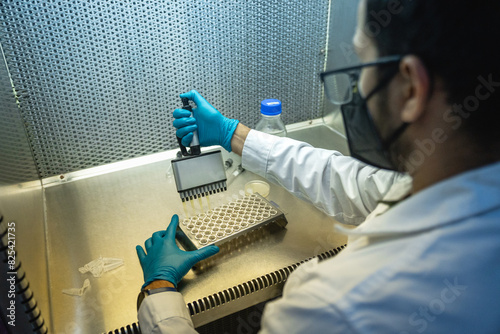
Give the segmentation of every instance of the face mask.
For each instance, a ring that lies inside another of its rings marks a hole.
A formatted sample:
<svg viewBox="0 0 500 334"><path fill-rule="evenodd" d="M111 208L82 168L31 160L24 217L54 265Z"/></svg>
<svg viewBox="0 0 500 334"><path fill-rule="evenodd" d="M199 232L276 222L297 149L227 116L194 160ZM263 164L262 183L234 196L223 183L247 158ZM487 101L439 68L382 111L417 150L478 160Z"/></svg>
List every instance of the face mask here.
<svg viewBox="0 0 500 334"><path fill-rule="evenodd" d="M391 160L389 150L390 146L399 138L409 125L408 123L403 123L387 140L383 141L368 110L367 101L387 83L382 83L377 88L364 99L358 92L353 93L352 99L349 103L342 105L341 109L343 117L348 143L352 157L373 166L384 169L398 171L398 169Z"/></svg>

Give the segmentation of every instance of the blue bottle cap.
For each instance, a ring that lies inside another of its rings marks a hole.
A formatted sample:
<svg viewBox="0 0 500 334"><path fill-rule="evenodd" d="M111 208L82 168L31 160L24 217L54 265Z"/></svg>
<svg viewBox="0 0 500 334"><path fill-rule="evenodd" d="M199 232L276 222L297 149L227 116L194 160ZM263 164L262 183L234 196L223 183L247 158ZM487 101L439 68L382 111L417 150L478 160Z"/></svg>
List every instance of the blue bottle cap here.
<svg viewBox="0 0 500 334"><path fill-rule="evenodd" d="M280 115L282 111L281 103L279 100L275 99L266 99L261 102L261 114L268 116L273 116Z"/></svg>

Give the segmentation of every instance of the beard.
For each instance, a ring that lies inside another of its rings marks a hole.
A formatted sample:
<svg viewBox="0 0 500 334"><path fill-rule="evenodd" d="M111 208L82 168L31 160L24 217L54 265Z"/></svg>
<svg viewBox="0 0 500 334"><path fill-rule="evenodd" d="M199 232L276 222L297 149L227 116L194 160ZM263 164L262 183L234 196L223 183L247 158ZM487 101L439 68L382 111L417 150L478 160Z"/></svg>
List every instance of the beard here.
<svg viewBox="0 0 500 334"><path fill-rule="evenodd" d="M383 142L386 142L397 131L397 126L389 126L385 124L391 124L391 117L393 114L390 107L388 89L384 89L379 92L376 104L377 108L380 112L375 124L379 132L379 134ZM390 159L393 165L396 166L398 172L405 173L412 172L413 167L411 165L408 160L409 154L406 152L411 152L412 148L412 145L406 141L404 136L401 135L387 147ZM385 127L381 127L380 125L386 125Z"/></svg>

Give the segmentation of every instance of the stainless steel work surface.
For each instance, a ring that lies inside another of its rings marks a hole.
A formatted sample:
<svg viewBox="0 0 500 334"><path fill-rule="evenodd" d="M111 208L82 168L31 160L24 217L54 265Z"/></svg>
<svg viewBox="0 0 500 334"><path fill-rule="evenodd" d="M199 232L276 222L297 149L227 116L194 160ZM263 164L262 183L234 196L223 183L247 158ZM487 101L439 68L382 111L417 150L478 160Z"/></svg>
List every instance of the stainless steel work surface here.
<svg viewBox="0 0 500 334"><path fill-rule="evenodd" d="M136 296L143 282L142 272L136 255L135 246L143 243L153 232L166 228L173 214L178 214L182 220L187 214L200 213L200 204L195 201L195 212L190 202L184 207L176 191L168 159L140 166L115 171L71 181L71 176L66 176L60 181L46 185L45 190L51 308L53 326L56 333L97 333L112 330L137 321L136 312ZM294 197L279 186L272 185L267 199L276 203L285 214L288 221L286 228L266 234L215 256L209 265L200 271L188 273L179 287L187 303L298 262L344 244L346 238L333 232L333 220L309 204ZM235 163L229 171L228 188L226 192L210 196L211 205L215 207L240 197L246 182L261 178L246 170L235 178L231 175L241 158L224 151L224 159L231 157ZM94 278L91 274L81 274L77 269L100 256L124 259L125 265L98 278ZM85 278L90 279L91 287L82 297L70 296L62 293L62 289L82 287ZM209 206L204 198L202 204Z"/></svg>

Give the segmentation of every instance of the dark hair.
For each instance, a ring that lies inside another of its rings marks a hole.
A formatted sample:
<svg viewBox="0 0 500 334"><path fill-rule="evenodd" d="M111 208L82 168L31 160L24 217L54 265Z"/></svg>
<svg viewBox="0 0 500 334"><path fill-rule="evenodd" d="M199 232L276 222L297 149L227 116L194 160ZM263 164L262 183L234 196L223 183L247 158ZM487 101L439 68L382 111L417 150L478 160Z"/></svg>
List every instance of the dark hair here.
<svg viewBox="0 0 500 334"><path fill-rule="evenodd" d="M500 6L498 0L367 0L367 15L365 28L375 41L380 56L413 54L422 60L432 77L442 78L448 97L448 102L453 106L462 105L469 116L463 119L463 128L483 145L493 140L498 143L500 139L497 130L500 118L500 45ZM493 80L496 86L490 85L480 90L482 99L477 96L477 87ZM483 97L489 92L488 98Z"/></svg>

